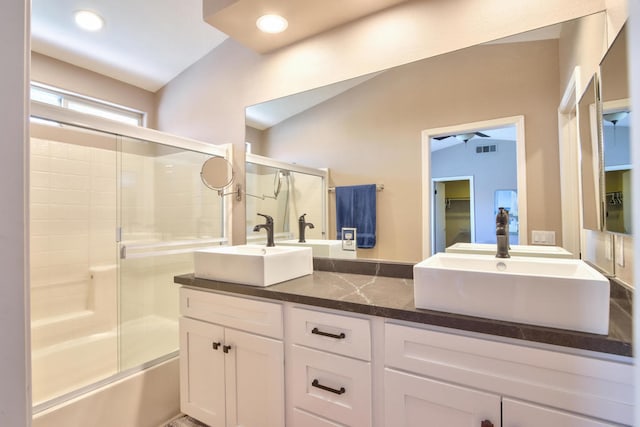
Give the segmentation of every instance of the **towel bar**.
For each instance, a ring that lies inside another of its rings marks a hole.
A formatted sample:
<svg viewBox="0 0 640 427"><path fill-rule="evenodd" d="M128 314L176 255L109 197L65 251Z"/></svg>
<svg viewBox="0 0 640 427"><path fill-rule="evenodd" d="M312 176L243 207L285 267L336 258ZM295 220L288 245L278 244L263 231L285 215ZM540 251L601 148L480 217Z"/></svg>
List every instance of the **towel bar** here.
<svg viewBox="0 0 640 427"><path fill-rule="evenodd" d="M384 184L376 184L376 187L377 191L381 191L384 190ZM328 189L329 193L335 192L335 187L329 187Z"/></svg>

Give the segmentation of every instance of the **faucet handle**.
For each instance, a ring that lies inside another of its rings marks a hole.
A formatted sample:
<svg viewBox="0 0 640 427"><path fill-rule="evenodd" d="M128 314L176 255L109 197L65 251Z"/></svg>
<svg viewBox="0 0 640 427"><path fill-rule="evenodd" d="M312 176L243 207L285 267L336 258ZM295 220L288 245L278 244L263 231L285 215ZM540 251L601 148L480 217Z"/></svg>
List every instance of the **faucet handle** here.
<svg viewBox="0 0 640 427"><path fill-rule="evenodd" d="M305 213L301 215L298 220L300 222L306 222L305 217L307 214Z"/></svg>
<svg viewBox="0 0 640 427"><path fill-rule="evenodd" d="M273 224L274 222L272 217L268 215L259 213L256 214L263 217L266 219L266 223L269 224Z"/></svg>

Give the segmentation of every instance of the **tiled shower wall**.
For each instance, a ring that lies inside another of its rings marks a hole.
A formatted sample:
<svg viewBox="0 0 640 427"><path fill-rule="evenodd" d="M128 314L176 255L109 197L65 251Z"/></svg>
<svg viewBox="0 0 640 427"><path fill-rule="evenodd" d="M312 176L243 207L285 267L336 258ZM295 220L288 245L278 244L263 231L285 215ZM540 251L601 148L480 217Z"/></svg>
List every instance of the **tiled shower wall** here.
<svg viewBox="0 0 640 427"><path fill-rule="evenodd" d="M87 133L72 139L74 143L62 142L51 139L31 138L31 173L30 206L32 320L35 326L41 325L46 329L46 319L68 320L94 310L100 305L104 315L100 320L100 324L92 324L93 330L106 330L115 327L115 292L96 288L105 284L99 277L108 265L115 269L116 257L115 228L116 224L116 138ZM81 336L86 332L77 326L67 332ZM34 348L38 348L38 333L35 327ZM108 297L110 301L95 299L98 294ZM53 133L65 134L65 130L59 129Z"/></svg>

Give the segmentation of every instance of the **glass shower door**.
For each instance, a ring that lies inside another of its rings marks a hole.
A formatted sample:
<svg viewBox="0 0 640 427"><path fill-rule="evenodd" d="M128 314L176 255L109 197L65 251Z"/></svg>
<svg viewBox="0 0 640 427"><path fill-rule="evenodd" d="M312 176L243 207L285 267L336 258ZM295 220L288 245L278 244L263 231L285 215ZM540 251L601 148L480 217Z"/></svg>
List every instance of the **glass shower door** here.
<svg viewBox="0 0 640 427"><path fill-rule="evenodd" d="M203 163L210 155L127 137L119 137L119 224L120 265L119 286L119 340L120 370L139 366L178 350L178 317L179 311L178 286L172 281L175 275L193 272L193 250L205 246L219 245L224 239L223 214L223 199L200 182L200 171Z"/></svg>
<svg viewBox="0 0 640 427"><path fill-rule="evenodd" d="M49 403L110 377L117 372L116 306L117 250L113 235L116 224L116 183L117 143L115 135L51 122L44 124L33 122L31 126L30 182L30 273L32 360L32 394L34 409L45 408Z"/></svg>

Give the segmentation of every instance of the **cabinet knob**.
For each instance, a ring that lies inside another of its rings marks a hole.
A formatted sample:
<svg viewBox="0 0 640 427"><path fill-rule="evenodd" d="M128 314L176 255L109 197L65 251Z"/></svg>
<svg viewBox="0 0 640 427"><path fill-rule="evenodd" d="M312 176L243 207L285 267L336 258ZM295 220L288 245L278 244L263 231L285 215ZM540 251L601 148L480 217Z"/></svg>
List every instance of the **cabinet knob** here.
<svg viewBox="0 0 640 427"><path fill-rule="evenodd" d="M213 350L218 350L219 347L221 343L219 342L213 342L212 345Z"/></svg>
<svg viewBox="0 0 640 427"><path fill-rule="evenodd" d="M481 427L494 427L494 425L491 421L487 420L483 420L481 423Z"/></svg>
<svg viewBox="0 0 640 427"><path fill-rule="evenodd" d="M322 331L321 331L316 327L314 327L311 332L313 334L329 337L337 339L342 339L346 338L346 336L344 332L343 332L339 334L334 334Z"/></svg>
<svg viewBox="0 0 640 427"><path fill-rule="evenodd" d="M229 353L230 348L231 350L231 345L224 345L223 348L223 352L225 353Z"/></svg>

